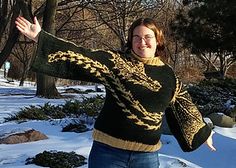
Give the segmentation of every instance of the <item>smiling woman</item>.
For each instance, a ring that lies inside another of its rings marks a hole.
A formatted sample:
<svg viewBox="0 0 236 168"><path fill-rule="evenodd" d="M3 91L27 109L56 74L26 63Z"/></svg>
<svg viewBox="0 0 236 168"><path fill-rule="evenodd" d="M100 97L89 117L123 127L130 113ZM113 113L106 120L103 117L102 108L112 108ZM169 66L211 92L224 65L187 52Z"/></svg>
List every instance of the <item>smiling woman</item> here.
<svg viewBox="0 0 236 168"><path fill-rule="evenodd" d="M128 33L128 39L127 44L128 50L132 50L138 55L141 57L145 57L147 58L149 57L160 56L159 53L160 51L164 50L164 37L162 32L151 18L141 18L137 20L131 25L131 26Z"/></svg>
<svg viewBox="0 0 236 168"><path fill-rule="evenodd" d="M170 66L163 63L158 55L158 51L163 49L163 44L164 38L161 30L158 29L154 20L149 18L142 18L135 21L131 26L129 30L127 46L128 48L124 54L117 51L103 50L99 49L95 50L83 48L64 40L58 38L42 30L35 17L34 24L19 16L16 21L17 28L26 36L38 42L36 57L32 67L35 71L62 78L88 81L103 84L106 90L106 97L104 105L95 123L93 133L93 138L94 142L89 157L89 168L116 168L120 167L151 168L157 168L159 165L158 152L161 147L160 139L162 119L166 111L167 120L171 130L184 151L193 151L206 141L209 147L213 150L211 128L204 122L200 113L191 100L189 95L170 67Z"/></svg>
<svg viewBox="0 0 236 168"><path fill-rule="evenodd" d="M135 54L136 54L142 58L153 58L155 55L156 50L157 46L157 40L156 40L154 32L150 29L145 26L141 25L135 28L133 32L132 43L132 48Z"/></svg>

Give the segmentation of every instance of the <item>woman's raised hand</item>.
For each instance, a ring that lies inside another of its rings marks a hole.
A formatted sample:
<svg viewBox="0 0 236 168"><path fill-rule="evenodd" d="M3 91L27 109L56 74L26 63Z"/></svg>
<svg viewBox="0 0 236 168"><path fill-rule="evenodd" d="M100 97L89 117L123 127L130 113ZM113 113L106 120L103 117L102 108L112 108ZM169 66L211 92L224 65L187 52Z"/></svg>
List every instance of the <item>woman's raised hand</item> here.
<svg viewBox="0 0 236 168"><path fill-rule="evenodd" d="M34 17L34 22L33 24L31 23L23 17L21 16L17 17L17 18L15 22L17 29L23 34L30 39L36 42L38 41L38 35L41 30L41 27L36 17Z"/></svg>

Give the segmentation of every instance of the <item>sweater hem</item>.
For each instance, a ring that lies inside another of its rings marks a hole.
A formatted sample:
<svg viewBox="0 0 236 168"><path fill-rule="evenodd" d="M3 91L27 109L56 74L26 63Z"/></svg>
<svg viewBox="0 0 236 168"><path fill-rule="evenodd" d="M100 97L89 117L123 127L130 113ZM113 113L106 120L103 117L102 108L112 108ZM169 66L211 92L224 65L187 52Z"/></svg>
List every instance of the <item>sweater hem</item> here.
<svg viewBox="0 0 236 168"><path fill-rule="evenodd" d="M126 140L124 140L117 138L111 136L98 130L94 129L93 134L93 138L94 140L108 145L113 147L125 150L135 151L146 152L154 152L160 149L161 147L162 146L160 141L158 141L158 143L154 145L142 144L144 143L130 141Z"/></svg>

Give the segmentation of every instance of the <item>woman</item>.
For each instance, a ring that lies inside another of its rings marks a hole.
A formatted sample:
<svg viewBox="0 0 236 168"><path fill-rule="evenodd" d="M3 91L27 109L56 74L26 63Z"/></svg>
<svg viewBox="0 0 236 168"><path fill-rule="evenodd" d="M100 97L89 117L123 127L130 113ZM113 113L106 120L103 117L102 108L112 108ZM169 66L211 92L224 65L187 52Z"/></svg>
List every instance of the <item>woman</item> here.
<svg viewBox="0 0 236 168"><path fill-rule="evenodd" d="M149 168L155 168L159 167L158 152L161 146L160 138L161 134L161 125L164 111L171 131L178 141L183 151L193 151L205 142L211 150L215 150L212 144L212 131L203 120L195 105L193 104L189 95L183 88L181 83L176 77L172 69L161 61L158 55L158 51L163 48L163 35L152 19L148 18L136 20L131 26L128 33L127 52L123 53L112 51L96 50L86 49L58 38L42 30L36 18L34 18L34 25L22 17L18 17L16 21L16 27L26 36L38 43L36 57L33 66L33 70L53 76L64 78L94 82L103 84L106 89L106 97L104 106L94 125L93 137L94 141L89 158L89 168L116 168L120 167Z"/></svg>

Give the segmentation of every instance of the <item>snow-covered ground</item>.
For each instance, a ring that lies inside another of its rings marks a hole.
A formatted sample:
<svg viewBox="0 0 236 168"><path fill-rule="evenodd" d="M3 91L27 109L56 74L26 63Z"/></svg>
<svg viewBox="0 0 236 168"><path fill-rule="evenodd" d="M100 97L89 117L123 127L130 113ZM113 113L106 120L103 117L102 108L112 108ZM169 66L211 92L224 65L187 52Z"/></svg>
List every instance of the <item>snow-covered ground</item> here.
<svg viewBox="0 0 236 168"><path fill-rule="evenodd" d="M12 82L8 83L5 79L0 78L0 135L14 129L21 130L26 130L32 128L41 132L47 135L49 139L34 142L10 145L0 144L0 168L35 168L40 166L32 165L25 165L25 160L29 157L33 157L37 154L46 150L53 150L69 152L74 151L78 154L88 157L92 142L91 131L79 134L77 133L61 132L63 123L55 121L31 121L18 124L14 122L8 122L4 123L4 117L8 116L19 111L20 109L30 105L42 105L47 102L54 104L62 104L66 101L63 99L47 99L39 98L34 96L36 88L32 85L29 84L24 87L19 87L17 82ZM199 149L193 152L187 153L182 152L179 146L173 136L163 135L161 138L163 145L160 151L160 168L177 168L181 167L196 168L200 167L207 168L232 168L236 167L236 128L227 128L215 127L213 131L217 132L213 135L214 145L217 149L217 151L213 152L208 149L206 145L202 145ZM93 88L95 86L76 86L82 89ZM93 93L86 95L91 97L95 94ZM80 95L76 95L76 98L80 99ZM87 168L87 164L81 167L83 168ZM57 89L63 89L63 86Z"/></svg>

